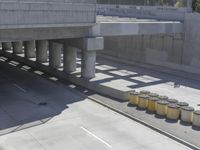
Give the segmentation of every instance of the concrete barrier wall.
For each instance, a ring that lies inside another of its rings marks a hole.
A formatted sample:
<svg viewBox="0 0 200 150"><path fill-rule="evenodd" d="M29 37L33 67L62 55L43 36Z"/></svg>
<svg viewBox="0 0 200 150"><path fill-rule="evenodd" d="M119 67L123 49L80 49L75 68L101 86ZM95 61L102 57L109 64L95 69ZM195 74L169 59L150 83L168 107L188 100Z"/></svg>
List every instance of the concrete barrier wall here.
<svg viewBox="0 0 200 150"><path fill-rule="evenodd" d="M185 8L166 7L158 6L137 6L131 5L133 6L127 5L108 5L98 4L97 7L97 14L102 15L116 16L131 17L151 19L170 20L180 21L184 21L185 14L189 11L192 11Z"/></svg>
<svg viewBox="0 0 200 150"><path fill-rule="evenodd" d="M196 13L192 13L194 14L187 14L185 20L185 40L184 45L183 60L183 64L186 66L190 66L190 68L185 68L188 70L193 70L195 69L200 70L200 14Z"/></svg>
<svg viewBox="0 0 200 150"><path fill-rule="evenodd" d="M141 35L137 36L117 37L111 37L105 38L105 50L101 52L106 55L113 56L117 58L123 59L131 61L135 61L145 63L163 66L170 67L176 69L180 69L181 59L181 58L183 51L183 36L179 34L175 35Z"/></svg>
<svg viewBox="0 0 200 150"><path fill-rule="evenodd" d="M16 25L33 25L33 27L36 23L37 25L42 24L63 24L84 23L95 23L96 21L96 7L95 0L40 0L8 0L4 1L0 0L0 27L5 26Z"/></svg>

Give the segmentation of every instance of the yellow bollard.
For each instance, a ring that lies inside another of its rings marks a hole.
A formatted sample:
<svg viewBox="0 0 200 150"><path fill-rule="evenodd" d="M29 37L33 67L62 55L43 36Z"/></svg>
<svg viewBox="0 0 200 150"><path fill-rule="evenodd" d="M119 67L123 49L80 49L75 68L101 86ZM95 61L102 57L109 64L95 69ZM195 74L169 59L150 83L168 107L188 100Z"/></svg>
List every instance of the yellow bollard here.
<svg viewBox="0 0 200 150"><path fill-rule="evenodd" d="M193 120L193 125L197 127L200 127L200 110L196 110L198 111L194 111Z"/></svg>
<svg viewBox="0 0 200 150"><path fill-rule="evenodd" d="M149 95L151 93L149 91L143 90L139 92L141 93L139 94L145 95Z"/></svg>
<svg viewBox="0 0 200 150"><path fill-rule="evenodd" d="M148 102L149 96L145 95L141 95L140 94L139 99L138 107L143 109L147 108L148 104Z"/></svg>
<svg viewBox="0 0 200 150"><path fill-rule="evenodd" d="M158 99L159 95L155 93L151 93L147 96L152 97L157 97Z"/></svg>
<svg viewBox="0 0 200 150"><path fill-rule="evenodd" d="M181 112L181 108L184 107L190 106L189 105L189 104L185 102L179 102L176 104L180 106L180 110Z"/></svg>
<svg viewBox="0 0 200 150"><path fill-rule="evenodd" d="M176 104L178 103L178 100L174 99L169 99L167 100L169 103Z"/></svg>
<svg viewBox="0 0 200 150"><path fill-rule="evenodd" d="M139 99L139 95L141 95L137 92L131 92L130 95L130 100L129 100L131 104L136 105L138 105Z"/></svg>
<svg viewBox="0 0 200 150"><path fill-rule="evenodd" d="M179 107L184 107L189 106L189 104L185 102L178 102L177 105L181 106Z"/></svg>
<svg viewBox="0 0 200 150"><path fill-rule="evenodd" d="M179 119L180 115L180 108L179 110L180 106L174 103L172 103L168 105L167 112L167 118L170 119L175 120Z"/></svg>
<svg viewBox="0 0 200 150"><path fill-rule="evenodd" d="M148 110L148 111L155 112L156 110L157 101L160 100L156 97L149 97L148 104L148 108L147 106Z"/></svg>
<svg viewBox="0 0 200 150"><path fill-rule="evenodd" d="M184 122L191 123L193 119L193 115L194 109L193 107L185 106L186 107L181 107L181 120Z"/></svg>
<svg viewBox="0 0 200 150"><path fill-rule="evenodd" d="M168 97L166 96L159 96L159 98L158 96L159 100L163 100L167 101L168 99Z"/></svg>
<svg viewBox="0 0 200 150"><path fill-rule="evenodd" d="M157 103L156 110L157 114L163 116L165 116L167 113L167 107L169 103L170 102L168 102L164 100L159 100Z"/></svg>

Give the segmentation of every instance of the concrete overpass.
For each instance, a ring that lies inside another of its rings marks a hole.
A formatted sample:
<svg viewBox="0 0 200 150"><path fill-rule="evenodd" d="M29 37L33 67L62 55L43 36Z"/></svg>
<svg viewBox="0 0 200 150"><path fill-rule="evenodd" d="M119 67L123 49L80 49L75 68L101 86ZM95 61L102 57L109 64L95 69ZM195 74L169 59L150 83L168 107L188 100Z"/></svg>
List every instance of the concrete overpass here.
<svg viewBox="0 0 200 150"><path fill-rule="evenodd" d="M148 34L183 33L183 24L179 22L173 22L169 21L161 22L154 20L148 20L144 21L140 20L123 21L119 18L109 23L109 18L99 17L96 20L96 2L91 0L60 0L56 1L50 0L39 0L41 1L24 0L6 1L0 0L0 42L2 42L2 50L4 54L9 50L13 50L13 58L17 54L24 54L25 58L28 59L36 57L36 61L40 63L48 62L48 55L49 57L49 65L54 69L61 67L61 58L62 50L64 53L64 71L68 74L76 70L76 66L75 62L77 55L77 51L79 48L82 52L82 62L81 73L82 77L87 79L95 76L96 51L104 49L104 37L109 36L122 36L144 34Z"/></svg>

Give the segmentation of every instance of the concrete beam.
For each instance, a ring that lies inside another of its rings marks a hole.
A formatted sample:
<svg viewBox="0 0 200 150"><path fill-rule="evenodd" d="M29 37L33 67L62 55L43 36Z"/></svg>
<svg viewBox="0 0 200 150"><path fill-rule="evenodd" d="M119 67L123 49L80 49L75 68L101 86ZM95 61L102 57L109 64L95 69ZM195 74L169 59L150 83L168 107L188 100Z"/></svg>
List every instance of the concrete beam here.
<svg viewBox="0 0 200 150"><path fill-rule="evenodd" d="M69 40L68 44L74 47L76 47L80 49L82 49L86 51L90 51L103 50L104 48L104 38L102 37L96 37L92 38L84 38Z"/></svg>
<svg viewBox="0 0 200 150"><path fill-rule="evenodd" d="M160 34L166 34L183 33L183 23L178 22L174 22L166 21L165 22L161 21L152 22L148 21L150 22L101 22L97 24L92 27L90 32L91 36L99 37L112 36L120 36L139 35Z"/></svg>
<svg viewBox="0 0 200 150"><path fill-rule="evenodd" d="M36 54L35 49L35 41L25 41L24 44L25 57L28 58L35 58Z"/></svg>
<svg viewBox="0 0 200 150"><path fill-rule="evenodd" d="M48 58L48 41L46 40L38 40L40 41L36 41L36 58L37 62L42 63L47 62Z"/></svg>
<svg viewBox="0 0 200 150"><path fill-rule="evenodd" d="M63 48L62 44L50 41L49 44L49 63L50 67L52 67L54 69L59 69L57 68L61 67L61 58L62 48Z"/></svg>

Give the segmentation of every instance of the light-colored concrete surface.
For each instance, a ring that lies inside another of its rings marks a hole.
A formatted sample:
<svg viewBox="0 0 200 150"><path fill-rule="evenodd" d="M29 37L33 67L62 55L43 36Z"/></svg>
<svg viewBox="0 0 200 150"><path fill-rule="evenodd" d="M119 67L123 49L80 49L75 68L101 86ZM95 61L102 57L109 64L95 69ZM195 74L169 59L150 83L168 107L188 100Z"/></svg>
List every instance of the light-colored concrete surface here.
<svg viewBox="0 0 200 150"><path fill-rule="evenodd" d="M48 58L48 55L49 45L47 40L42 40L40 41L36 41L36 60L40 63L47 62Z"/></svg>
<svg viewBox="0 0 200 150"><path fill-rule="evenodd" d="M105 93L113 97L126 99L128 98L128 94L124 96L123 93L126 93L134 89L139 91L142 90L148 90L159 94L169 96L167 97L178 99L179 101L183 101L187 102L196 109L200 109L199 105L200 89L199 85L199 81L193 80L196 76L192 77L192 74L188 79L180 76L170 75L170 69L167 74L162 72L154 71L150 68L149 69L144 67L136 66L129 65L104 58L99 56L97 59L96 70L96 74L95 78L91 79L89 83L102 86L110 92ZM76 77L80 77L80 71L81 70L77 69ZM78 61L78 67L80 67L81 61ZM113 94L110 90L112 89L116 91ZM120 94L125 97L121 97L117 94L121 93ZM98 90L101 94L101 91L102 90Z"/></svg>
<svg viewBox="0 0 200 150"><path fill-rule="evenodd" d="M68 46L68 44L64 44L64 48L63 49L64 53L63 64L64 64L63 66L65 73L69 74L70 73L76 71L77 66L76 62L77 56L77 52L78 52L77 48Z"/></svg>
<svg viewBox="0 0 200 150"><path fill-rule="evenodd" d="M91 31L92 35L97 36L120 36L137 35L141 35L160 34L168 34L173 33L171 34L179 33L183 33L183 23L179 22L167 21L145 20L135 19L121 18L105 16L104 17L100 16L101 17L97 16L97 18L98 24L92 27Z"/></svg>
<svg viewBox="0 0 200 150"><path fill-rule="evenodd" d="M127 17L145 18L150 19L168 20L183 21L186 13L189 12L189 13L192 12L192 7L188 8L184 7L179 8L170 6L155 6L155 4L154 4L151 6L134 5L135 3L135 1L133 5L121 5L119 4L123 2L121 0L120 2L116 2L110 5L102 4L98 4L97 7L97 14L101 15ZM117 3L117 5L115 4Z"/></svg>
<svg viewBox="0 0 200 150"><path fill-rule="evenodd" d="M57 69L57 68L61 67L61 56L63 49L63 48L62 44L50 41L49 44L49 65L53 68Z"/></svg>
<svg viewBox="0 0 200 150"><path fill-rule="evenodd" d="M26 58L35 58L36 56L35 41L25 41L24 44L24 53Z"/></svg>
<svg viewBox="0 0 200 150"><path fill-rule="evenodd" d="M95 70L96 62L96 51L84 51L83 49L82 53L82 57L81 70L81 76L85 78L90 79L94 77L95 77L96 69Z"/></svg>
<svg viewBox="0 0 200 150"><path fill-rule="evenodd" d="M0 123L1 127L0 134L6 134L0 136L0 149L25 150L29 149L32 150L52 150L63 149L80 150L97 149L101 150L112 149L120 150L143 149L150 149L154 150L159 149L167 149L186 150L188 148L148 128L114 112L89 100L83 95L67 86L55 81L51 81L40 77L26 71L25 70L29 67L21 66L21 71L12 66L13 64L17 64L17 62L9 62L10 66L0 63L1 70L0 77L1 95L0 107L1 115L2 115ZM37 104L41 102L45 102L48 104L43 106ZM6 59L1 58L1 62Z"/></svg>
<svg viewBox="0 0 200 150"><path fill-rule="evenodd" d="M23 52L23 42L19 41L21 42L12 42L13 49L13 53L16 54L22 54Z"/></svg>

